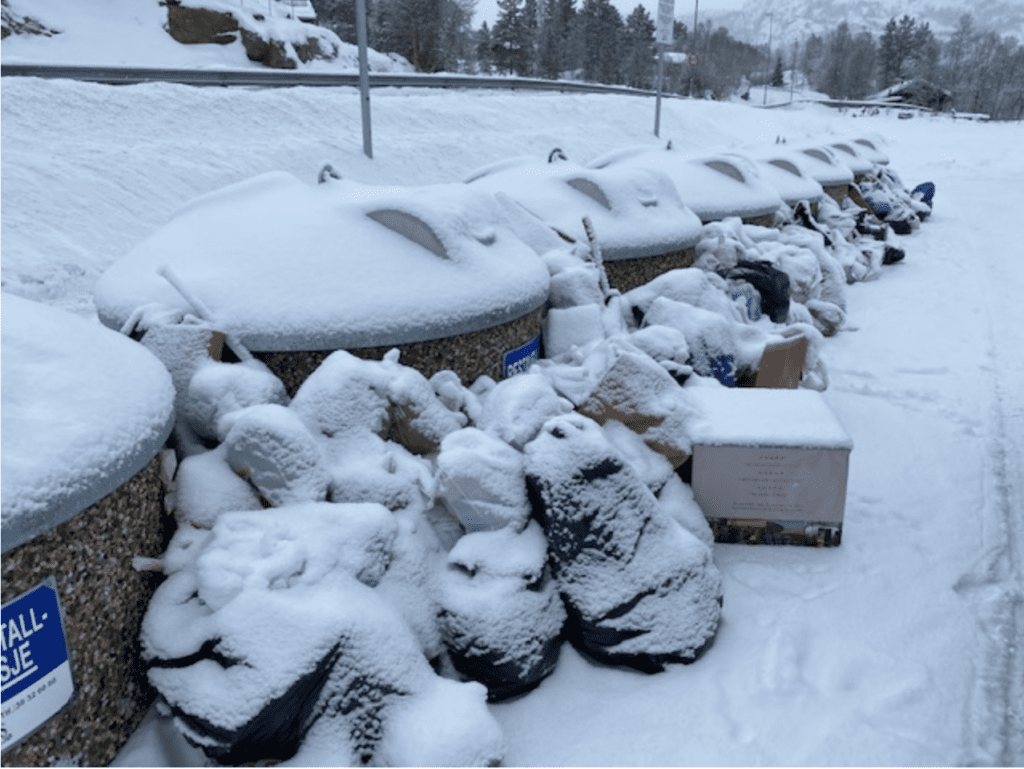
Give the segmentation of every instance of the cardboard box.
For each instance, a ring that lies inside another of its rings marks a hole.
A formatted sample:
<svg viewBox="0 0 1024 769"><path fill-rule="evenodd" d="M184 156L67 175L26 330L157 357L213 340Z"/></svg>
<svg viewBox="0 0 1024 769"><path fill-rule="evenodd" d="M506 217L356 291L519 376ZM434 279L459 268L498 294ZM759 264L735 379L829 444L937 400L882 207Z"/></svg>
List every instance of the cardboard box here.
<svg viewBox="0 0 1024 769"><path fill-rule="evenodd" d="M796 389L799 385L810 341L801 334L786 340L767 344L763 352L756 376L755 387Z"/></svg>
<svg viewBox="0 0 1024 769"><path fill-rule="evenodd" d="M707 517L717 542L832 546L840 544L846 495L849 455L854 443L818 391L773 389L734 389L704 386L685 389L697 416L690 425L693 448L692 486L695 498Z"/></svg>

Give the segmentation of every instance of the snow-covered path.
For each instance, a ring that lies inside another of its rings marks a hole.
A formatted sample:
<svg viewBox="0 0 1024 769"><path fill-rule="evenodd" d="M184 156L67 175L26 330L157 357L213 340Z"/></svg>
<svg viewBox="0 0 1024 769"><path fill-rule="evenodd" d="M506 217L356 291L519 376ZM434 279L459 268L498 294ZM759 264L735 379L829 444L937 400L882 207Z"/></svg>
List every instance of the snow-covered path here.
<svg viewBox="0 0 1024 769"><path fill-rule="evenodd" d="M684 148L736 147L748 143L876 130L888 139L892 165L910 185L929 178L938 185L935 214L917 234L900 240L908 258L873 281L848 288L850 330L825 342L832 383L826 396L854 438L843 545L830 549L716 546L714 555L726 581L723 622L716 643L699 662L652 676L592 665L566 646L554 675L521 700L492 707L506 734L506 765L1017 764L1024 762L1021 571L1024 552L1024 364L1019 353L1019 300L1024 291L1018 200L1024 165L1020 126L884 117L852 119L818 107L762 112L743 105L674 101L665 103L661 134ZM350 178L373 183L422 183L457 180L479 165L524 153L542 157L556 145L579 163L626 144L661 144L650 136L653 104L645 99L551 95L386 92L374 94L376 161L360 155L357 98L351 89L266 92L157 85L127 88L9 79L3 82L3 288L90 315L92 284L101 271L191 198L267 170L285 170L311 182L325 160ZM158 765L188 761L184 752L151 757Z"/></svg>

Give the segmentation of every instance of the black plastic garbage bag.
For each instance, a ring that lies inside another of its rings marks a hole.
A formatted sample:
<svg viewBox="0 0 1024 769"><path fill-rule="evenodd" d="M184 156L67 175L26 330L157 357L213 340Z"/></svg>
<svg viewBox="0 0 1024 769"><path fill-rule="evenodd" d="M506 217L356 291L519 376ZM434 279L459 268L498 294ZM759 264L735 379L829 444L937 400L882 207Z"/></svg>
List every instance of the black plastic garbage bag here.
<svg viewBox="0 0 1024 769"><path fill-rule="evenodd" d="M448 568L442 578L439 621L452 664L459 673L486 686L489 701L496 702L523 694L534 688L554 670L558 660L566 612L547 566L546 540L539 524L532 520L523 532L516 532L513 525L496 531L480 531L467 534L459 540L448 555Z"/></svg>
<svg viewBox="0 0 1024 769"><path fill-rule="evenodd" d="M761 308L763 313L768 314L773 323L784 323L789 315L790 295L790 282L787 274L768 263L742 260L726 274L726 278L743 280L751 284L761 294Z"/></svg>
<svg viewBox="0 0 1024 769"><path fill-rule="evenodd" d="M626 665L645 672L659 672L667 662L693 662L711 643L718 626L722 594L721 577L711 558L710 548L673 520L659 505L653 494L605 437L597 423L576 413L548 420L539 436L526 446L528 486L548 540L548 558L569 615L565 630L567 638L585 652L605 663Z"/></svg>

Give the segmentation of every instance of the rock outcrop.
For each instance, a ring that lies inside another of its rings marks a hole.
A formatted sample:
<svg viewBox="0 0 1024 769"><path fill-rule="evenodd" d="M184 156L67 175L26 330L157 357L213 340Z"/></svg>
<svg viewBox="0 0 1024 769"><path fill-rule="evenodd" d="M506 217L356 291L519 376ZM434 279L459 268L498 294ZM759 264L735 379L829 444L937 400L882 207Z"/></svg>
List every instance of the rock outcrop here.
<svg viewBox="0 0 1024 769"><path fill-rule="evenodd" d="M185 44L229 44L238 39L239 21L229 12L181 5L177 0L167 0L168 18L167 31L177 42Z"/></svg>
<svg viewBox="0 0 1024 769"><path fill-rule="evenodd" d="M13 34L28 34L41 35L49 37L59 33L59 30L50 29L32 17L22 16L10 10L7 0L1 0L0 6L0 39L4 39Z"/></svg>
<svg viewBox="0 0 1024 769"><path fill-rule="evenodd" d="M272 68L295 69L299 62L306 63L314 59L334 59L339 53L338 39L332 33L316 26L293 20L274 19L273 27L263 15L200 7L184 4L179 0L164 0L168 10L167 31L177 41L184 44L230 44L241 38L248 59Z"/></svg>

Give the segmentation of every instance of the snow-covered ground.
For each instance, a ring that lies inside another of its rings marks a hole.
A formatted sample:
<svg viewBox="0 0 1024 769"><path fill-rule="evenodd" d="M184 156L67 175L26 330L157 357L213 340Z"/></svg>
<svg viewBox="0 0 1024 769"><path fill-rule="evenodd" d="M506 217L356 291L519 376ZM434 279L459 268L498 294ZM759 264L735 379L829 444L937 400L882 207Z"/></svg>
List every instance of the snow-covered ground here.
<svg viewBox="0 0 1024 769"><path fill-rule="evenodd" d="M620 96L381 90L372 94L375 159L362 155L358 94L354 89L201 89L163 84L123 87L5 78L2 84L2 289L94 318L91 289L100 273L194 197L266 171L284 170L312 183L324 161L357 182L413 185L457 181L481 165L520 155L545 156L555 146L580 164L622 146L640 144L706 150L870 132L883 136L893 165L910 185L929 179L938 186L934 214L917 233L898 240L908 257L875 280L847 287L848 328L824 343L831 384L824 395L853 438L843 542L837 549L716 545L712 555L724 579L724 615L714 644L697 662L652 675L596 665L565 645L556 671L528 696L489 708L505 733L505 765L1018 765L1024 761L1022 558L1024 554L1024 360L1020 354L1018 306L1024 293L1024 246L1017 217L1024 159L1021 125L954 122L942 117L846 116L815 106L763 111L741 104L665 100L659 140L652 135L654 101ZM169 723L153 716L117 759L121 765L190 765L204 758L181 743ZM19 48L21 58L47 59L42 38L33 52Z"/></svg>

